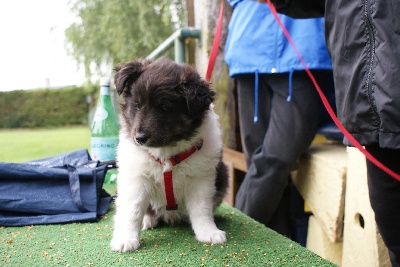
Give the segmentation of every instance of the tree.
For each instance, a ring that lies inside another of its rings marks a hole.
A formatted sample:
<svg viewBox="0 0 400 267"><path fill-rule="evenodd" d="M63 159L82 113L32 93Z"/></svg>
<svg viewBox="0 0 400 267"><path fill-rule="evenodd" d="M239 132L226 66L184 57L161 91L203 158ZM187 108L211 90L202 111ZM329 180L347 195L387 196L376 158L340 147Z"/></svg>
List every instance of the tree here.
<svg viewBox="0 0 400 267"><path fill-rule="evenodd" d="M134 58L145 57L178 28L182 26L182 22L184 17L184 1L180 0L147 0L143 1L133 0L72 0L70 3L71 9L78 19L65 30L67 51L73 56L78 63L84 65L86 75L89 79L94 73L101 75L108 74L112 70L108 69L106 73L102 73L101 66L107 66L107 68L111 68L118 63L128 61Z"/></svg>

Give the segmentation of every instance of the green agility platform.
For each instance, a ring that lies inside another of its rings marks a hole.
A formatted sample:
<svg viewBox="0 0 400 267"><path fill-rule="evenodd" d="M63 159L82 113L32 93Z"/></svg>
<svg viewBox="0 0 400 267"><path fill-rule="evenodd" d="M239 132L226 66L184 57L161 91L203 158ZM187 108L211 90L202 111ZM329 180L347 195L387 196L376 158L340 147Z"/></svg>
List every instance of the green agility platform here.
<svg viewBox="0 0 400 267"><path fill-rule="evenodd" d="M0 227L0 253L1 257L0 266L105 266L182 266L186 267L197 266L314 266L336 266L296 243L280 235L228 205L224 203L217 209L215 217L217 226L227 232L227 243L214 245L196 241L190 225L165 226L141 232L141 247L137 251L125 253L112 252L109 247L112 234L113 221L112 220L115 210L114 204L112 204L109 212L97 223L78 223L58 225L46 225L23 227Z"/></svg>

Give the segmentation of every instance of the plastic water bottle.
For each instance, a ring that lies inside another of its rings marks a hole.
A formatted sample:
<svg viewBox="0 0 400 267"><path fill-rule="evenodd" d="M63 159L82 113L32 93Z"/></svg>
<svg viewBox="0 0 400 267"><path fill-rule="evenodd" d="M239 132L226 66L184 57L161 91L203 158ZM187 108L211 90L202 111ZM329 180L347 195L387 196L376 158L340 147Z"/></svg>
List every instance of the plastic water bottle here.
<svg viewBox="0 0 400 267"><path fill-rule="evenodd" d="M91 153L92 159L101 161L114 160L116 157L116 151L118 144L119 127L117 117L114 108L113 109L110 93L110 79L106 77L102 77L100 80L100 93L97 106L94 115L91 128L91 139L90 137ZM105 190L110 194L114 194L116 192L109 192L115 188L116 174L117 173L115 169L110 169L107 173L104 183Z"/></svg>

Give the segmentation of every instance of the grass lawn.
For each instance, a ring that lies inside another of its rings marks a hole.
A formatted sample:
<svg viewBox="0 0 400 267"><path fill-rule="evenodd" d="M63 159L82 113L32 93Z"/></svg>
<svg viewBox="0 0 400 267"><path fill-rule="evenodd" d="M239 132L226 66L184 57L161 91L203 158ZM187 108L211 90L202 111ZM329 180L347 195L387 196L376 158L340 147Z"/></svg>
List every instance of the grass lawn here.
<svg viewBox="0 0 400 267"><path fill-rule="evenodd" d="M42 128L38 129L0 129L0 162L22 162L51 156L80 149L89 149L90 143L90 129L86 126L78 126L76 127L52 128L46 129Z"/></svg>

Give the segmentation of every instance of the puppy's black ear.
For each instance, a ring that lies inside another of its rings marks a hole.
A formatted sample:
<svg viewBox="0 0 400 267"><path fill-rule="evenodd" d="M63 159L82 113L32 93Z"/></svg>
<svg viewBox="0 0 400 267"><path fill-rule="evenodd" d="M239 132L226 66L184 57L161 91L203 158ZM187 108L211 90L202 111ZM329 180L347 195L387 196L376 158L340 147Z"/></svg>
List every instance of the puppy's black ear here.
<svg viewBox="0 0 400 267"><path fill-rule="evenodd" d="M187 106L190 114L195 115L200 114L209 109L211 104L215 99L215 92L210 89L210 83L200 79L196 82L189 82L184 85L185 95L187 102Z"/></svg>
<svg viewBox="0 0 400 267"><path fill-rule="evenodd" d="M116 72L114 76L114 81L118 94L121 95L125 88L129 86L137 80L142 73L143 71L143 67L149 63L146 61L134 61L132 62L123 63L113 68Z"/></svg>

